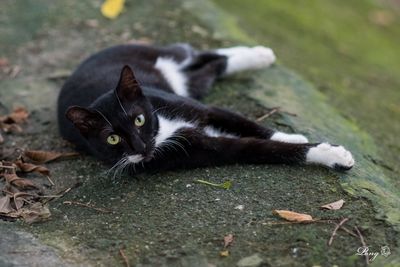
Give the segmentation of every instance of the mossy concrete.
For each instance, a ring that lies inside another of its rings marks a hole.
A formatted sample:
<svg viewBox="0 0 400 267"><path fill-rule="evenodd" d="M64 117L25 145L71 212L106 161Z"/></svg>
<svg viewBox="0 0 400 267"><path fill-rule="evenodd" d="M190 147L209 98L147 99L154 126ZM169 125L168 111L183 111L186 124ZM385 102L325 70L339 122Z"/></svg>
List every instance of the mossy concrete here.
<svg viewBox="0 0 400 267"><path fill-rule="evenodd" d="M374 262L376 266L399 264L398 234L399 224L398 196L378 165L373 164L377 151L370 137L353 124L342 118L311 85L282 66L277 65L267 70L241 74L219 82L205 101L210 104L227 107L254 119L268 112L268 107L278 106L298 116L279 113L261 123L290 132L294 131L306 134L313 141L327 140L345 145L354 153L357 163L355 169L344 174L313 166L243 165L140 175L136 177L122 177L115 180L105 174L106 167L89 157L48 164L56 185L48 191L53 193L78 183L82 185L50 204L52 215L49 221L30 225L20 222L0 222L0 234L9 236L13 232L31 234L43 247L53 252L60 265L124 266L119 250L123 249L131 264L139 266L234 266L241 259L258 253L265 265L278 266L363 266L363 258L354 254L360 245L359 240L340 232L330 248L326 245L334 226L329 224L287 225L271 225L265 222L280 221L270 213L274 209L287 209L310 214L317 218L350 218L349 227L356 225L361 228L371 250L379 251L381 246L388 245L393 253L387 258L380 256ZM20 66L22 71L15 79L7 78L0 81L0 101L9 108L14 104L21 103L26 105L33 114L22 135L7 135L3 146L66 151L71 149L58 135L54 112L57 94L63 79L48 79L61 70L71 70L85 57L101 48L133 40L151 40L162 44L187 40L201 48L206 48L254 42L236 27L231 18L206 1L200 6L198 2L164 1L142 1L128 2L124 13L115 21L108 21L99 14L99 1L66 2L42 1L5 1L1 20L8 28L1 33L2 45L1 56ZM222 190L194 183L197 178L219 183L230 179L234 186L229 190ZM218 255L223 247L223 237L231 232L236 238L230 250L230 256L223 258ZM65 205L63 201L89 202L98 207L109 209L113 213L103 213L88 208ZM318 206L340 199L346 199L345 207L338 211L321 211ZM0 260L13 267L8 253L16 242L9 241L10 249L0 251ZM13 21L26 20L29 13L29 36L18 36L26 30L24 24ZM39 177L34 177L37 183L48 183ZM20 253L24 253L15 244L14 249ZM243 210L234 208L243 204ZM33 265L34 259L28 258Z"/></svg>
<svg viewBox="0 0 400 267"><path fill-rule="evenodd" d="M270 45L277 54L279 62L294 70L313 83L313 86L326 95L329 102L344 116L358 125L372 136L375 140L384 170L387 176L392 179L393 184L400 188L399 174L400 142L398 135L400 131L400 111L398 103L400 103L400 59L399 49L400 39L400 5L398 1L375 0L371 1L329 1L309 0L306 5L300 1L283 0L275 1L254 0L250 2L238 0L214 0L220 7L234 15L235 23L247 32L254 40Z"/></svg>

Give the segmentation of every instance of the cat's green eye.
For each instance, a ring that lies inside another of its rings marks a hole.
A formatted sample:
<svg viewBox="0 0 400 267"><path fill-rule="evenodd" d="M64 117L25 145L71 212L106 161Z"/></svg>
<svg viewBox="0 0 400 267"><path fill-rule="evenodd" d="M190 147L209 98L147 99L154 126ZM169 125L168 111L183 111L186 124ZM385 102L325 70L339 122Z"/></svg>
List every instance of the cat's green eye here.
<svg viewBox="0 0 400 267"><path fill-rule="evenodd" d="M107 137L107 143L111 145L115 145L119 143L120 143L121 139L121 137L115 134L111 134L111 135Z"/></svg>
<svg viewBox="0 0 400 267"><path fill-rule="evenodd" d="M141 114L136 117L134 122L136 126L140 127L144 125L145 121L145 118L143 114Z"/></svg>

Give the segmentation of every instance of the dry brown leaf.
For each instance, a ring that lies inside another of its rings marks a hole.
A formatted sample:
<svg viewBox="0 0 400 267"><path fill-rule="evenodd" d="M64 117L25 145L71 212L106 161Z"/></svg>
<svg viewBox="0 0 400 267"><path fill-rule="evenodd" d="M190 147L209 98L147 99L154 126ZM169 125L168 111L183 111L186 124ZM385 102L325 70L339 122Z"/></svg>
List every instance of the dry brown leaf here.
<svg viewBox="0 0 400 267"><path fill-rule="evenodd" d="M220 251L220 256L223 257L228 257L230 254L229 250L222 250L224 251Z"/></svg>
<svg viewBox="0 0 400 267"><path fill-rule="evenodd" d="M225 249L229 246L231 245L234 240L234 236L232 234L228 234L228 235L224 237L224 249Z"/></svg>
<svg viewBox="0 0 400 267"><path fill-rule="evenodd" d="M25 150L23 156L28 159L34 162L39 163L46 163L54 160L75 157L79 155L79 153L73 152L65 153L48 151L32 150Z"/></svg>
<svg viewBox="0 0 400 267"><path fill-rule="evenodd" d="M28 207L20 209L19 212L20 216L28 223L32 223L44 221L48 219L51 215L48 205L44 205L40 202L36 202Z"/></svg>
<svg viewBox="0 0 400 267"><path fill-rule="evenodd" d="M286 210L273 210L273 214L275 214L289 221L304 222L309 221L313 221L313 219L311 215L298 213Z"/></svg>
<svg viewBox="0 0 400 267"><path fill-rule="evenodd" d="M25 202L23 198L22 197L18 198L14 196L14 204L16 209L19 210L23 206Z"/></svg>
<svg viewBox="0 0 400 267"><path fill-rule="evenodd" d="M38 188L33 182L27 179L22 178L18 177L15 173L9 174L5 173L3 175L8 183L9 183L21 189L34 189Z"/></svg>
<svg viewBox="0 0 400 267"><path fill-rule="evenodd" d="M345 202L343 199L340 199L340 200L324 205L319 208L331 210L337 210L341 209L341 208Z"/></svg>
<svg viewBox="0 0 400 267"><path fill-rule="evenodd" d="M21 123L26 122L29 115L28 111L23 107L16 107L11 113L5 116L0 116L0 121L6 123L6 124L10 124L17 123L17 124Z"/></svg>
<svg viewBox="0 0 400 267"><path fill-rule="evenodd" d="M10 201L10 197L7 195L0 198L0 213L6 214L12 211L14 211L14 209L12 209Z"/></svg>
<svg viewBox="0 0 400 267"><path fill-rule="evenodd" d="M37 202L27 207L22 208L17 211L9 212L11 213L6 214L7 217L16 218L21 217L25 220L24 221L28 223L32 223L44 221L48 219L51 215L50 211L47 205L45 203L45 205L40 202Z"/></svg>
<svg viewBox="0 0 400 267"><path fill-rule="evenodd" d="M20 160L14 162L22 172L34 172L39 173L45 176L50 176L50 172L47 168L43 166L39 166L34 164L29 163L25 163Z"/></svg>
<svg viewBox="0 0 400 267"><path fill-rule="evenodd" d="M16 107L11 114L8 115L9 118L14 122L18 124L21 123L26 122L28 117L29 117L29 114L26 108L22 107Z"/></svg>
<svg viewBox="0 0 400 267"><path fill-rule="evenodd" d="M20 133L22 132L22 128L18 125L14 123L10 124L5 123L0 120L0 129L4 131L6 133L12 132L16 133Z"/></svg>

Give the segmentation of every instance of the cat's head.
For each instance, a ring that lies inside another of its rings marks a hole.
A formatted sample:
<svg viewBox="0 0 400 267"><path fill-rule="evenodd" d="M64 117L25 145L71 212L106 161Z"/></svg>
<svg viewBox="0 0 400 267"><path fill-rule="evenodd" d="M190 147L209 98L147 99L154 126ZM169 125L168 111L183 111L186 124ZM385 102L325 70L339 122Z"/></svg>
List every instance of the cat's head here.
<svg viewBox="0 0 400 267"><path fill-rule="evenodd" d="M67 118L73 123L83 137L87 140L89 148L95 156L106 162L113 164L119 163L127 165L133 163L150 160L154 152L154 136L157 131L158 125L150 102L144 95L130 67L126 66L122 70L118 84L116 88L98 99L88 108L76 106L69 107L66 113Z"/></svg>

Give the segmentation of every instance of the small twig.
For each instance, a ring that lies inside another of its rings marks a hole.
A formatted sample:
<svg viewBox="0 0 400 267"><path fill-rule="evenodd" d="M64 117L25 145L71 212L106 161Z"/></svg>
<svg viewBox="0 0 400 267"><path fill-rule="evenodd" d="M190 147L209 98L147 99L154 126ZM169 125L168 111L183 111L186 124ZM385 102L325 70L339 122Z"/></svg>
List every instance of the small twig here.
<svg viewBox="0 0 400 267"><path fill-rule="evenodd" d="M69 187L58 192L54 195L53 194L53 198L50 197L44 201L43 200L43 204L45 204L57 198L61 198L65 195L70 191L75 188L81 185L81 183L80 182L76 182L75 184L70 187Z"/></svg>
<svg viewBox="0 0 400 267"><path fill-rule="evenodd" d="M52 199L56 198L60 198L64 195L38 195L35 197L42 198L48 198Z"/></svg>
<svg viewBox="0 0 400 267"><path fill-rule="evenodd" d="M341 226L340 230L342 230L346 232L352 236L354 237L358 237L359 236L344 226Z"/></svg>
<svg viewBox="0 0 400 267"><path fill-rule="evenodd" d="M54 186L55 184L49 176L46 176L51 185Z"/></svg>
<svg viewBox="0 0 400 267"><path fill-rule="evenodd" d="M119 249L119 252L121 256L122 257L126 267L130 267L130 265L128 259L125 254L123 250L124 249Z"/></svg>
<svg viewBox="0 0 400 267"><path fill-rule="evenodd" d="M321 223L333 223L335 222L331 219L313 219L315 220L303 221L292 221L274 222L264 222L261 224L266 225L279 225L296 224L304 224Z"/></svg>
<svg viewBox="0 0 400 267"><path fill-rule="evenodd" d="M363 236L359 230L357 226L354 226L354 228L356 231L361 243L364 246L362 247L367 247L367 245L366 244ZM367 266L368 264L369 266L369 257L368 253L364 253L365 258Z"/></svg>
<svg viewBox="0 0 400 267"><path fill-rule="evenodd" d="M339 224L337 224L333 231L331 236L328 242L328 246L331 246L333 241L334 237L336 234L338 230L345 222L349 220L349 218L343 218L345 219L341 220Z"/></svg>
<svg viewBox="0 0 400 267"><path fill-rule="evenodd" d="M257 122L259 122L269 117L275 113L280 110L280 107L277 107L273 108L267 113L256 119Z"/></svg>
<svg viewBox="0 0 400 267"><path fill-rule="evenodd" d="M73 201L64 201L63 204L72 205L74 205L84 207L90 208L100 212L106 213L110 213L113 211L105 209L96 207L92 205L85 203Z"/></svg>

